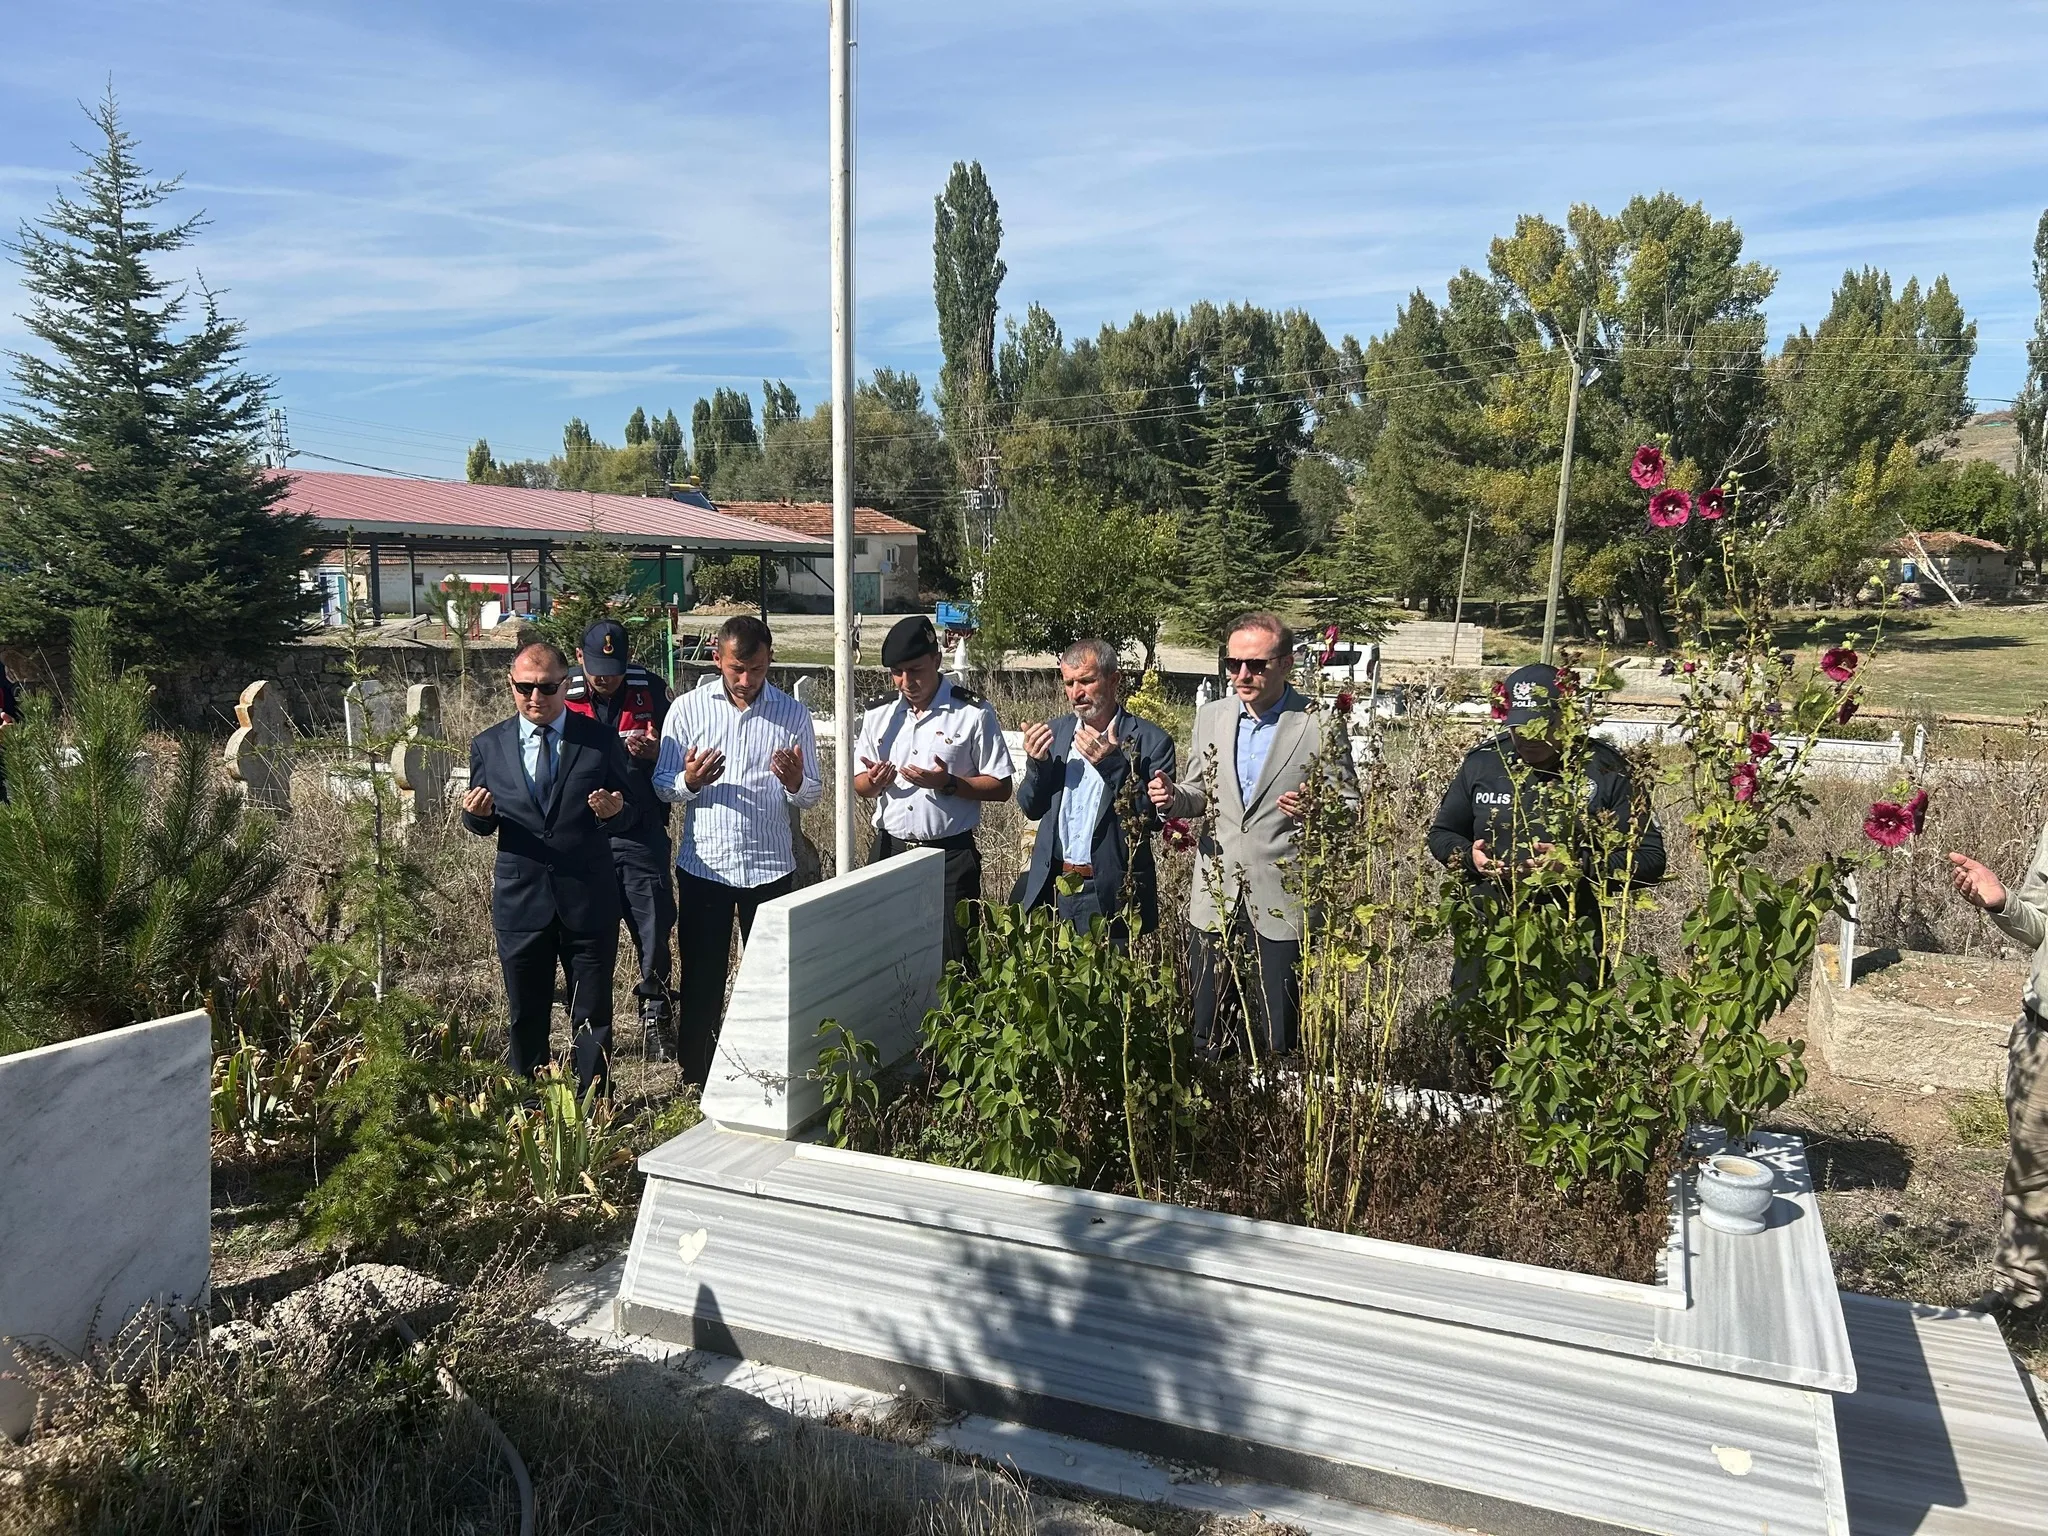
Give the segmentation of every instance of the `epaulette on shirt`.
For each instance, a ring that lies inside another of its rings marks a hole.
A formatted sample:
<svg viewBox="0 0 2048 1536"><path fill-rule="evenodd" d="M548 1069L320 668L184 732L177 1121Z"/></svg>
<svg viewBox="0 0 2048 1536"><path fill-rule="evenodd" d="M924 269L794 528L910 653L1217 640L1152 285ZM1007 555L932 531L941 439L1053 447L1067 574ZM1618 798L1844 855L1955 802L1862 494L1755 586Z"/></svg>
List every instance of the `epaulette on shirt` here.
<svg viewBox="0 0 2048 1536"><path fill-rule="evenodd" d="M900 694L893 692L888 692L877 696L865 702L862 706L864 712L884 707L895 702L900 698Z"/></svg>
<svg viewBox="0 0 2048 1536"><path fill-rule="evenodd" d="M953 697L961 702L971 705L979 706L987 702L984 696L955 682L951 690Z"/></svg>

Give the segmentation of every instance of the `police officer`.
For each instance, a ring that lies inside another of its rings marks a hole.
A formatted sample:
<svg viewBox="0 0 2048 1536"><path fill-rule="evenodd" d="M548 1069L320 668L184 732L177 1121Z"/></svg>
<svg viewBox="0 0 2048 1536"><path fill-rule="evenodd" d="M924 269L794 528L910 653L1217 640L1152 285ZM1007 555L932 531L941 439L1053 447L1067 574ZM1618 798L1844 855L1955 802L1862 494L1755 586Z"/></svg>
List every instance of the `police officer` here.
<svg viewBox="0 0 2048 1536"><path fill-rule="evenodd" d="M659 1062L675 1059L670 1008L671 940L677 917L666 809L652 793L651 777L659 751L659 733L671 699L661 678L630 660L626 630L617 621L603 620L589 626L576 653L578 665L567 678L567 709L619 732L634 777L645 790L643 813L625 834L611 840L622 910L634 942L639 972L635 990L648 1055Z"/></svg>
<svg viewBox="0 0 2048 1536"><path fill-rule="evenodd" d="M1492 883L1509 880L1549 853L1566 832L1549 827L1542 799L1562 785L1565 759L1560 740L1560 682L1576 682L1569 672L1540 662L1517 670L1506 681L1495 715L1507 729L1470 750L1443 798L1427 837L1428 848L1438 861L1476 881ZM1644 885L1663 879L1667 854L1660 830L1644 809L1639 839L1635 834L1638 808L1626 758L1608 742L1592 738L1586 742L1587 810L1592 816L1608 815L1621 835L1606 856L1608 878ZM1478 956L1456 961L1451 979L1454 999L1469 1001L1478 982ZM1597 917L1597 903L1586 902L1583 909Z"/></svg>
<svg viewBox="0 0 2048 1536"><path fill-rule="evenodd" d="M966 960L965 935L958 918L958 903L982 899L982 864L975 837L983 803L1007 800L1012 792L1013 763L994 710L983 697L941 676L937 633L930 619L921 615L899 620L884 641L881 655L897 691L867 703L856 743L855 792L877 802L870 864L914 848L938 848L945 852L946 960Z"/></svg>

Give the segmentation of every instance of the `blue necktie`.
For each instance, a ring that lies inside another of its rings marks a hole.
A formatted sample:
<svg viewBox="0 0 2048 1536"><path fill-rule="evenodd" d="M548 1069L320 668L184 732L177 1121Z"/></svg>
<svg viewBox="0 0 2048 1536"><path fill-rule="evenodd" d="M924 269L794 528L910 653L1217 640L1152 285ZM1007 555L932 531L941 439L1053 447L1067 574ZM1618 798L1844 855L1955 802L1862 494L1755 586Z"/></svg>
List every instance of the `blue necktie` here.
<svg viewBox="0 0 2048 1536"><path fill-rule="evenodd" d="M535 780L535 790L538 803L544 808L551 797L554 778L554 767L551 757L552 727L543 726L538 729L538 749Z"/></svg>

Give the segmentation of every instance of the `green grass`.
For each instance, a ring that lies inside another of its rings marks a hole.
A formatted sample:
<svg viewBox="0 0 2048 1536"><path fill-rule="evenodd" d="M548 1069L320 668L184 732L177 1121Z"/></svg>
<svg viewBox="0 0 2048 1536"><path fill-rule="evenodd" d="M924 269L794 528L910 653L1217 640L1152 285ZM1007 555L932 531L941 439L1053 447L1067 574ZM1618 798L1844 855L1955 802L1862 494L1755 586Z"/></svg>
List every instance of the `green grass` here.
<svg viewBox="0 0 2048 1536"><path fill-rule="evenodd" d="M2048 700L2048 604L1954 608L1939 606L1923 605L1912 613L1879 614L1874 610L1831 611L1787 617L1777 630L1783 645L1806 652L1855 639L1867 648L1874 639L1877 647L1864 674L1870 704L1899 710L2022 716L2041 711Z"/></svg>

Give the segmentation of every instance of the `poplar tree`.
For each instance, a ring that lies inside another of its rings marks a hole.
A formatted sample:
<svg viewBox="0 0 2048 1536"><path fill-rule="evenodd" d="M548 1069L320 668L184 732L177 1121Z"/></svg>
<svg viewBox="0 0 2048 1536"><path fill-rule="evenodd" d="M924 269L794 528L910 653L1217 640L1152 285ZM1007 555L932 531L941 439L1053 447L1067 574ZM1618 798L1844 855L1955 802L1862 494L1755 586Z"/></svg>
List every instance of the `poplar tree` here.
<svg viewBox="0 0 2048 1536"><path fill-rule="evenodd" d="M300 632L319 596L302 590L298 574L316 534L309 519L280 511L288 483L262 470L256 444L267 404L268 381L239 367L243 327L222 315L213 292L199 280L197 314L189 290L157 274L157 260L190 244L202 216L164 225L149 216L180 188L142 169L111 94L89 113L102 141L79 176L77 195L60 194L39 226L25 225L10 248L30 300L23 324L39 346L11 357L17 409L0 417L0 639L27 646L62 646L73 614L104 608L123 656L155 668L221 659L252 660Z"/></svg>

